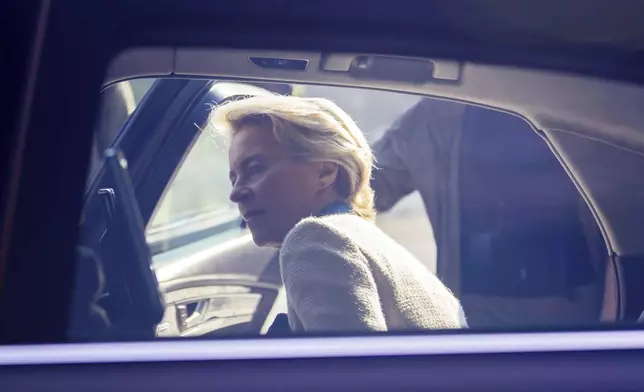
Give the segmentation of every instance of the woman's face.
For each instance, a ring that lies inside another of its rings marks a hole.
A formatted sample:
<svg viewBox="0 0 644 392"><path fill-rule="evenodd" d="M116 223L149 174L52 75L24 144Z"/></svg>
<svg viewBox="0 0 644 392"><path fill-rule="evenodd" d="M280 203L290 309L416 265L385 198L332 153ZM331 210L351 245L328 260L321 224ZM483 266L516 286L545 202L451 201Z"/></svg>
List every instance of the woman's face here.
<svg viewBox="0 0 644 392"><path fill-rule="evenodd" d="M254 242L259 246L278 246L292 227L303 218L320 208L321 199L320 166L313 163L297 162L276 140L271 129L257 125L248 125L243 127L233 136L229 150L230 181L234 184L229 198L236 203L252 234Z"/></svg>

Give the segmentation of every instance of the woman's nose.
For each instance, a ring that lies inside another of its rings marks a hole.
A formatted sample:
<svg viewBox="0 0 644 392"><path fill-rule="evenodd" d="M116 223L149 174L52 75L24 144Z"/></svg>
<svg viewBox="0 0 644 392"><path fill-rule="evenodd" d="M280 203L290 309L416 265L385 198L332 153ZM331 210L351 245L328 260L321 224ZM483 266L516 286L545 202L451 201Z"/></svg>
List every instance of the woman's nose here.
<svg viewBox="0 0 644 392"><path fill-rule="evenodd" d="M230 200L234 203L238 203L246 201L249 199L252 193L250 189L247 187L243 186L235 185L231 191L231 192L229 196Z"/></svg>

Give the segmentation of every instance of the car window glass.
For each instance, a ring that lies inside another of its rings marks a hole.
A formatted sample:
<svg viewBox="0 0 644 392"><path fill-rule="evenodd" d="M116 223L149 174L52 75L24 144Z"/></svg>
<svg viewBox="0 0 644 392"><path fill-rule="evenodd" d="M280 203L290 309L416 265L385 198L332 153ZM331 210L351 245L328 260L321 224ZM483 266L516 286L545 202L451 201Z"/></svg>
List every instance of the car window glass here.
<svg viewBox="0 0 644 392"><path fill-rule="evenodd" d="M237 218L236 208L228 197L230 190L230 182L228 178L228 165L226 148L221 138L206 131L200 131L196 140L188 152L163 196L146 230L148 237L152 237L155 233L166 232L173 229L188 230L192 227L197 230L206 226L214 226L232 218Z"/></svg>
<svg viewBox="0 0 644 392"><path fill-rule="evenodd" d="M370 182L375 194L378 246L388 243L386 250L362 251L374 275L374 283L387 292L387 274L412 276L404 290L426 290L412 286L427 284L449 297L455 292L460 302L451 318L472 328L514 328L594 324L615 314L615 275L610 273L605 244L593 215L559 159L533 125L513 113L462 103L384 91L341 87L284 84L227 82L225 91L231 101L247 99L248 85L260 88L265 95L280 94L331 100L348 114L361 129L376 159ZM164 317L156 327L156 337L277 334L279 330L306 330L306 325L293 314L298 299L284 282L285 270L281 250L270 246L257 246L246 217L234 201L229 164L229 143L207 119L224 103L212 101L218 82L202 81L212 94L187 96L162 132L190 132L190 143L160 148L146 171L152 177L168 155L183 157L158 181L164 185L156 200L138 200L155 206L144 230L152 258L152 265L165 305ZM412 269L394 264L383 268L381 256L395 248L401 260L414 260ZM391 317L409 317L398 313L395 296L377 306ZM324 277L326 265L323 260L309 283L313 288ZM138 103L147 91L145 85L138 90ZM424 316L404 322L423 324ZM280 315L288 315L288 322L280 324ZM123 288L113 286L114 296ZM142 189L138 197L149 197Z"/></svg>
<svg viewBox="0 0 644 392"><path fill-rule="evenodd" d="M99 118L94 135L94 140L92 148L92 155L89 174L92 175L100 160L100 152L109 147L113 142L119 132L134 112L151 87L156 79L152 78L142 78L117 83L106 88L101 94L101 103L99 111Z"/></svg>

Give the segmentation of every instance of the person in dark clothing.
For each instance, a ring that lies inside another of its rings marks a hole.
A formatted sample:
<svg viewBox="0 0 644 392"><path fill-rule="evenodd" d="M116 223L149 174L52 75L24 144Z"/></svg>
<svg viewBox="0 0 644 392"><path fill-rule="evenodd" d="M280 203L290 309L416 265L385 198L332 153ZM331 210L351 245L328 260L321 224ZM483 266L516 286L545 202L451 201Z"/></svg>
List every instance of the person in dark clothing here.
<svg viewBox="0 0 644 392"><path fill-rule="evenodd" d="M547 145L525 120L506 112L435 99L424 99L402 115L374 146L377 165L372 178L376 209L381 212L389 210L404 196L416 190L421 194L433 229L437 246L438 275L461 299L470 327L523 326L581 324L599 320L601 265L606 256L596 222L562 166Z"/></svg>

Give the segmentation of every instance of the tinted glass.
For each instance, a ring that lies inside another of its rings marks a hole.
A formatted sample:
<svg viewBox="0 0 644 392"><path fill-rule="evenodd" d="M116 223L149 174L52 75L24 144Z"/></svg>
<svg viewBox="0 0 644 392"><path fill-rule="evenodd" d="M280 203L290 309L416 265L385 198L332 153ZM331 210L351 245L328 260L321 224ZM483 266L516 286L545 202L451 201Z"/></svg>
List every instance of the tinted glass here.
<svg viewBox="0 0 644 392"><path fill-rule="evenodd" d="M544 131L519 114L499 108L424 96L359 88L199 80L176 84L171 100L150 90L152 80L133 81L132 106L123 120L98 125L97 147L118 146L115 136L136 109L161 119L152 127L132 119L119 141L136 136L141 148L128 171L150 260L126 250L135 247L109 209L119 209L120 195L105 198L106 190L115 191L107 177L102 185L101 201L83 230L98 234L87 244L98 267L106 276L102 294L89 301L101 310L100 335L85 327L92 339L136 333L138 305L125 294L140 282L118 263L148 263L164 309L147 338L176 337L369 333L378 331L419 332L459 328L481 329L572 328L619 321L618 286L629 284L628 278L618 282L597 217L578 183L598 186L607 175L595 168L592 156L619 156L615 146L571 132ZM258 241L263 214L279 222L271 207L285 216L303 204L295 197L308 182L293 183L291 176L314 172L325 164L337 171L333 186L356 174L347 169L347 149L338 158L329 146L340 131L357 152L363 136L368 146L360 150L375 159L362 186L373 189L375 220L364 216L352 195L309 211L288 230L289 235L308 224L321 226L271 243ZM230 106L263 98L270 105L244 108L252 115L228 123L234 134L227 133L212 119ZM293 194L283 194L290 201L255 203L251 198L282 191L291 186ZM279 132L298 132L316 140L307 147ZM618 163L626 174L642 163L634 157ZM251 149L263 159L280 163L243 163ZM256 135L262 142L240 142L242 135ZM319 126L327 127L326 136L315 136ZM104 113L117 103L104 99ZM342 113L329 111L327 103L332 101ZM313 144L326 147L325 151L311 150ZM282 185L267 189L270 180ZM576 177L573 166L586 173ZM287 96L291 101L270 101Z"/></svg>

